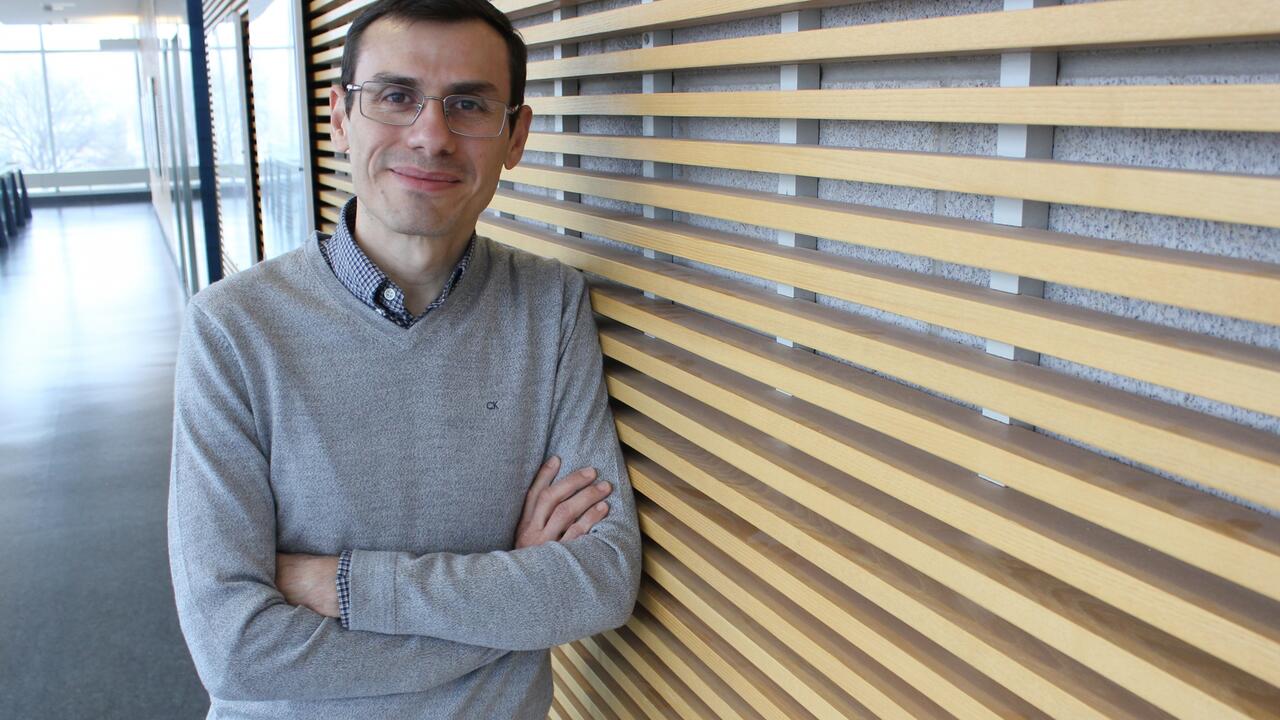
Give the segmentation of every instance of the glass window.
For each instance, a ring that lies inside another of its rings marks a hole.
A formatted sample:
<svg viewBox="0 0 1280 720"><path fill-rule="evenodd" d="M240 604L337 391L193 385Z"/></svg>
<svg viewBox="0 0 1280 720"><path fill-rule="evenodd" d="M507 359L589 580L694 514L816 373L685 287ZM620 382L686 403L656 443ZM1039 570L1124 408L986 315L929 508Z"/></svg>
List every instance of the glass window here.
<svg viewBox="0 0 1280 720"><path fill-rule="evenodd" d="M144 167L145 163L142 147L135 53L121 52L62 52L46 54L50 108L57 170L61 172L81 170L99 170Z"/></svg>
<svg viewBox="0 0 1280 720"><path fill-rule="evenodd" d="M25 172L51 172L55 170L54 149L50 143L42 66L39 52L9 53L0 53L0 163L15 162L21 165Z"/></svg>
<svg viewBox="0 0 1280 720"><path fill-rule="evenodd" d="M74 50L100 50L100 41L110 39L136 39L136 27L133 23L79 23L41 26L44 39L44 50L49 51Z"/></svg>
<svg viewBox="0 0 1280 720"><path fill-rule="evenodd" d="M0 51L38 51L40 47L40 33L39 26L34 24L6 24L0 23Z"/></svg>

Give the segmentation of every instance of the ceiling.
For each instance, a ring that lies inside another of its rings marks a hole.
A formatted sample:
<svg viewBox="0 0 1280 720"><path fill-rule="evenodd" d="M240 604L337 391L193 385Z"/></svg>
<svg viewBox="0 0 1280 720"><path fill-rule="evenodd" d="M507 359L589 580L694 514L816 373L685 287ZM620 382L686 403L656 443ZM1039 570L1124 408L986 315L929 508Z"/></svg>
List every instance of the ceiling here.
<svg viewBox="0 0 1280 720"><path fill-rule="evenodd" d="M143 0L0 0L0 23L11 24L37 24L75 22L91 22L104 18L137 18ZM155 0L157 16L185 17L186 0ZM60 6L73 5L62 9L50 11L44 9L46 5Z"/></svg>

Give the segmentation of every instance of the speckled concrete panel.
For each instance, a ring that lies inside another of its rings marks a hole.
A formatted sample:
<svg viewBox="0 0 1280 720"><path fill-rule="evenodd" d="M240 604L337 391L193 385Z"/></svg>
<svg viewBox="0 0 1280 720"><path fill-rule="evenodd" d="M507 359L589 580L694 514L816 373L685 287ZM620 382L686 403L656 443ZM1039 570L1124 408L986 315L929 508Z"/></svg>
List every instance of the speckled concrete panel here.
<svg viewBox="0 0 1280 720"><path fill-rule="evenodd" d="M517 192L540 197L553 197L554 191L540 186L517 183L512 183L512 189Z"/></svg>
<svg viewBox="0 0 1280 720"><path fill-rule="evenodd" d="M1057 160L1266 175L1280 175L1280 134L1179 131L1136 129L1061 127L1055 130L1054 156ZM1277 82L1280 78L1280 42L1252 44L1118 50L1060 54L1060 85L1098 85ZM1151 245L1280 264L1280 229L1075 206L1052 205L1048 224L1053 230L1144 245ZM1051 283L1045 286L1046 299L1274 350L1280 350L1280 328ZM1044 357L1041 364L1054 370L1280 434L1279 419L1052 357Z"/></svg>
<svg viewBox="0 0 1280 720"><path fill-rule="evenodd" d="M673 171L674 179L706 185L766 192L777 192L778 176L770 173L761 173L692 166L674 166Z"/></svg>
<svg viewBox="0 0 1280 720"><path fill-rule="evenodd" d="M594 78L584 78L579 81L579 95L605 95L642 93L642 81L639 75L617 75Z"/></svg>
<svg viewBox="0 0 1280 720"><path fill-rule="evenodd" d="M822 28L835 27L977 13L1002 11L1004 0L888 0L824 9L822 13Z"/></svg>
<svg viewBox="0 0 1280 720"><path fill-rule="evenodd" d="M530 150L526 150L522 156L521 165L542 165L555 166L555 153Z"/></svg>
<svg viewBox="0 0 1280 720"><path fill-rule="evenodd" d="M637 177L643 175L643 165L642 161L589 156L581 156L581 169L600 172L606 172Z"/></svg>
<svg viewBox="0 0 1280 720"><path fill-rule="evenodd" d="M553 12L545 12L512 20L512 24L517 30L547 23L552 21L553 17Z"/></svg>
<svg viewBox="0 0 1280 720"><path fill-rule="evenodd" d="M977 55L964 57L905 59L825 63L822 67L821 84L822 89L850 89L960 87L990 87L999 85L1000 57L996 55Z"/></svg>
<svg viewBox="0 0 1280 720"><path fill-rule="evenodd" d="M594 40L585 41L578 44L578 52L579 56L595 55L603 53L639 49L642 45L642 37L639 33L615 36Z"/></svg>
<svg viewBox="0 0 1280 720"><path fill-rule="evenodd" d="M582 16L617 9L624 7L641 4L640 0L602 0L598 2L583 3L576 6L578 16Z"/></svg>
<svg viewBox="0 0 1280 720"><path fill-rule="evenodd" d="M745 118L703 118L672 118L672 137L680 139L695 139L750 142L777 142L779 135L779 121L771 119Z"/></svg>
<svg viewBox="0 0 1280 720"><path fill-rule="evenodd" d="M643 135L643 118L636 116L579 116L579 131L584 134L635 136Z"/></svg>
<svg viewBox="0 0 1280 720"><path fill-rule="evenodd" d="M749 67L678 71L673 73L673 92L753 91L761 91L778 90L780 86L779 78L780 72L777 66L751 66Z"/></svg>
<svg viewBox="0 0 1280 720"><path fill-rule="evenodd" d="M676 29L672 30L672 44L681 44L760 35L777 34L781 29L781 14L771 14L764 16Z"/></svg>
<svg viewBox="0 0 1280 720"><path fill-rule="evenodd" d="M553 81L531 81L526 83L526 87L525 92L527 97L535 97L554 96L555 93Z"/></svg>

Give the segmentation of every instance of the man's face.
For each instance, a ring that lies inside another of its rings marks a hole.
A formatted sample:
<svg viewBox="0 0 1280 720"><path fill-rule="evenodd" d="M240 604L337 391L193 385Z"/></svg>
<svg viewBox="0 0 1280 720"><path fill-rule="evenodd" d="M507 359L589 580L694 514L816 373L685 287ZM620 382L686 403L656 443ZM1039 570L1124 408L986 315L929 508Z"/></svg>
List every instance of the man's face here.
<svg viewBox="0 0 1280 720"><path fill-rule="evenodd" d="M348 113L342 100L346 92L336 88L330 92L334 146L349 155L353 183L358 200L357 233L362 241L390 240L398 236L429 236L451 241L470 234L478 217L492 198L503 166L511 169L521 158L532 115L525 107L499 138L474 138L454 134L447 128L441 102L429 99L413 126L390 126L362 116L357 92ZM510 83L507 47L500 34L482 21L410 23L382 18L365 29L354 74L356 84L375 80L413 86L425 95L471 94L510 103Z"/></svg>

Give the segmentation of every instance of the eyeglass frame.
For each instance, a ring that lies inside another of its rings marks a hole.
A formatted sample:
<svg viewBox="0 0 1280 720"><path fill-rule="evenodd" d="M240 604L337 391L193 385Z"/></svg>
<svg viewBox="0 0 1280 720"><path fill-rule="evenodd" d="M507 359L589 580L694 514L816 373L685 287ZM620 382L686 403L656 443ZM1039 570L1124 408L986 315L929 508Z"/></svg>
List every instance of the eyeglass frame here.
<svg viewBox="0 0 1280 720"><path fill-rule="evenodd" d="M509 106L496 99L463 93L452 94L444 96L431 96L422 93L415 88L401 84L374 80L363 82L358 84L350 83L344 86L345 91L349 93L362 91L363 85L372 82L386 86L392 86L405 89L421 95L422 101L417 104L417 110L412 120L404 124L391 123L368 116L365 112L361 101L357 100L357 105L362 116L379 123L394 127L408 127L413 125L421 115L429 100L437 100L441 101L447 129L452 133L460 136L485 139L501 137L507 129L510 119L519 112L523 105ZM473 98L490 102L499 102L506 111L503 116L503 124L495 135L468 135L456 131L448 121L448 113L445 107L445 100L455 97Z"/></svg>

